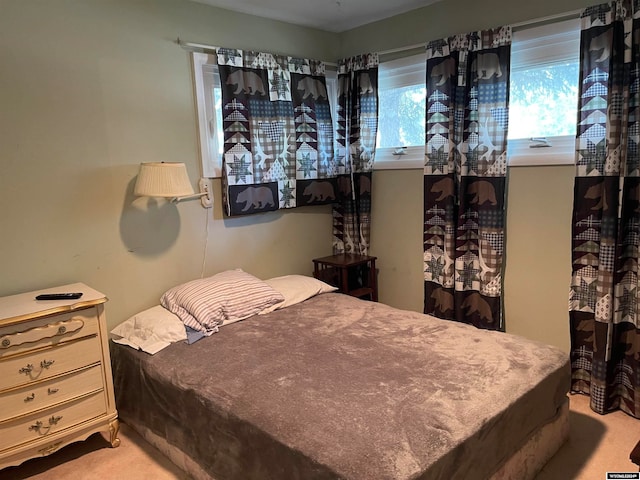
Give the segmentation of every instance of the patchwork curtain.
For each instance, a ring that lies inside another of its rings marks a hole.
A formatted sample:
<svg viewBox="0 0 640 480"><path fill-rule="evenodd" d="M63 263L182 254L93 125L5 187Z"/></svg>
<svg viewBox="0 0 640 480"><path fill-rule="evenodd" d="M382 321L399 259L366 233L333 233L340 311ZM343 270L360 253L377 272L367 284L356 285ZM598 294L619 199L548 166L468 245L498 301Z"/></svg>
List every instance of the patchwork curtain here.
<svg viewBox="0 0 640 480"><path fill-rule="evenodd" d="M335 203L338 168L334 159L333 128L324 72L324 62L257 52L218 48L217 55L222 91L222 111L224 135L223 176L223 200L225 214L234 216L301 206Z"/></svg>
<svg viewBox="0 0 640 480"><path fill-rule="evenodd" d="M502 299L502 271L503 265L506 188L506 155L511 39L511 27L501 28L464 34L430 42L427 46L427 86L426 143L424 175L424 267L425 290L424 312L441 318L455 320L488 329L503 330Z"/></svg>
<svg viewBox="0 0 640 480"><path fill-rule="evenodd" d="M572 390L590 395L592 410L602 414L618 408L640 419L640 327L638 276L640 248L640 163L638 147L640 140L640 30L639 0L621 0L585 9L582 14L580 94L576 148L576 169L572 234L572 278L569 307L570 311Z"/></svg>
<svg viewBox="0 0 640 480"><path fill-rule="evenodd" d="M340 171L338 178L338 200L333 209L333 253L353 253L367 255L370 242L370 230L372 171L373 167L378 123L378 68L379 62L377 54L366 54L339 61L338 69L337 144L336 162Z"/></svg>

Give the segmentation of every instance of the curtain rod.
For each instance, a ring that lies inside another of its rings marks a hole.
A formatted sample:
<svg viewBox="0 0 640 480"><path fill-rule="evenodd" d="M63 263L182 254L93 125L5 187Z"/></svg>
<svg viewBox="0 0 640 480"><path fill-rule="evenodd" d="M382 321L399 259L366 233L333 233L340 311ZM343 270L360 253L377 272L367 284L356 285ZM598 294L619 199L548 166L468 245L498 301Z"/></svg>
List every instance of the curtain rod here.
<svg viewBox="0 0 640 480"><path fill-rule="evenodd" d="M567 20L579 17L583 10L580 9L571 11L539 18L535 19L511 24L512 28L527 27L542 23L557 21Z"/></svg>
<svg viewBox="0 0 640 480"><path fill-rule="evenodd" d="M178 37L176 43L183 48L188 50L195 49L210 50L214 51L220 47L210 45L191 42L187 42L183 41ZM337 67L337 63L327 62L328 61L323 61L324 64L330 66Z"/></svg>
<svg viewBox="0 0 640 480"><path fill-rule="evenodd" d="M379 50L378 55L384 55L406 51L421 48L425 49L426 47L427 42L422 42L422 43L410 45L402 47L380 51Z"/></svg>
<svg viewBox="0 0 640 480"><path fill-rule="evenodd" d="M210 50L214 51L219 47L211 45L192 42L188 42L181 40L178 36L176 43L186 50L195 49ZM426 48L426 42L397 48L385 50L377 52L379 56L380 55L384 55L422 48ZM325 61L324 64L337 67L337 63L334 63Z"/></svg>
<svg viewBox="0 0 640 480"><path fill-rule="evenodd" d="M549 22L566 20L579 17L582 11L583 10L574 10L572 11L566 12L559 14L543 17L511 24L511 27L517 29L523 27L527 27L543 23ZM379 51L378 55L384 55L417 49L422 47L425 48L428 42L426 40L425 42L387 50Z"/></svg>

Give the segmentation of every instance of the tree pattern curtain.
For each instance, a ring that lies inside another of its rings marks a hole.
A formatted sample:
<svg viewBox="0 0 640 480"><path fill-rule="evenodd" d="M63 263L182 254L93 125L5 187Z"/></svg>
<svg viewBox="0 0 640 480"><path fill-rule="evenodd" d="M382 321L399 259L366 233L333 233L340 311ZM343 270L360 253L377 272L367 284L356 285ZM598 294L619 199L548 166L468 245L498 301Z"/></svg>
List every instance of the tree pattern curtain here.
<svg viewBox="0 0 640 480"><path fill-rule="evenodd" d="M572 279L569 304L571 333L572 391L590 394L592 410L602 414L618 408L640 419L640 349L638 299L638 272L640 237L640 163L638 147L640 140L640 32L638 0L621 0L585 9L582 14L580 92L576 147L576 169L572 234Z"/></svg>
<svg viewBox="0 0 640 480"><path fill-rule="evenodd" d="M338 68L337 145L336 160L341 172L338 178L339 195L338 200L333 209L333 253L353 253L367 255L370 242L370 229L372 172L374 160L378 121L378 68L379 62L377 54L366 54L339 61Z"/></svg>
<svg viewBox="0 0 640 480"><path fill-rule="evenodd" d="M424 268L425 289L424 312L435 316L471 324L481 328L503 330L502 303L502 274L504 243L506 180L506 155L511 39L511 27L505 27L459 35L431 42L427 46L427 72L426 155L424 171Z"/></svg>
<svg viewBox="0 0 640 480"><path fill-rule="evenodd" d="M223 202L226 215L235 216L308 205L328 204L336 201L338 167L334 157L333 127L325 77L324 62L265 53L224 48L217 48L217 55L222 91L222 111L224 135L223 176Z"/></svg>

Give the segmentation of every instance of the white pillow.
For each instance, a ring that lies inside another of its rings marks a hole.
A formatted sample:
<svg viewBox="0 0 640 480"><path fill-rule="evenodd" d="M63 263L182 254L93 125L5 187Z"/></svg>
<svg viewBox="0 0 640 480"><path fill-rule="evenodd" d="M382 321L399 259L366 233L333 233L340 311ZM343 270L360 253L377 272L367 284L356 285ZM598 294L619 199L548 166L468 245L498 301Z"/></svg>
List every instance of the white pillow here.
<svg viewBox="0 0 640 480"><path fill-rule="evenodd" d="M339 289L313 277L301 275L288 275L265 280L266 283L283 295L284 301L267 308L259 314L265 314L275 310L299 303L318 294L332 292Z"/></svg>
<svg viewBox="0 0 640 480"><path fill-rule="evenodd" d="M160 305L157 305L134 315L111 330L114 342L124 344L153 354L174 342L186 340L186 331L183 323L178 316L172 313Z"/></svg>
<svg viewBox="0 0 640 480"><path fill-rule="evenodd" d="M196 280L171 288L161 296L161 304L179 317L185 325L209 335L218 331L218 327L242 320L258 313L266 308L282 301L283 296L263 281L254 276L239 269L222 272L207 278Z"/></svg>

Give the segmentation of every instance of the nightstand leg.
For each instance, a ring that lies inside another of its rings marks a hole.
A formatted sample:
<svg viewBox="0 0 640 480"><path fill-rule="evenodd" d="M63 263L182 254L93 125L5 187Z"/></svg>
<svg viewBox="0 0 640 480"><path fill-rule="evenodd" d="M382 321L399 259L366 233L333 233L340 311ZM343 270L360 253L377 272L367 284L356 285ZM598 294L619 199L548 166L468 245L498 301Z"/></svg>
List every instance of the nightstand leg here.
<svg viewBox="0 0 640 480"><path fill-rule="evenodd" d="M348 294L349 290L349 281L348 270L349 269L344 266L342 267L341 268L341 280L340 291L343 293Z"/></svg>
<svg viewBox="0 0 640 480"><path fill-rule="evenodd" d="M119 420L115 419L109 423L109 427L110 441L111 447L114 448L118 447L120 444L120 439L118 438L119 426Z"/></svg>
<svg viewBox="0 0 640 480"><path fill-rule="evenodd" d="M375 263L375 259L371 260L369 268L369 285L372 289L372 293L371 297L374 302L378 301L377 275Z"/></svg>

